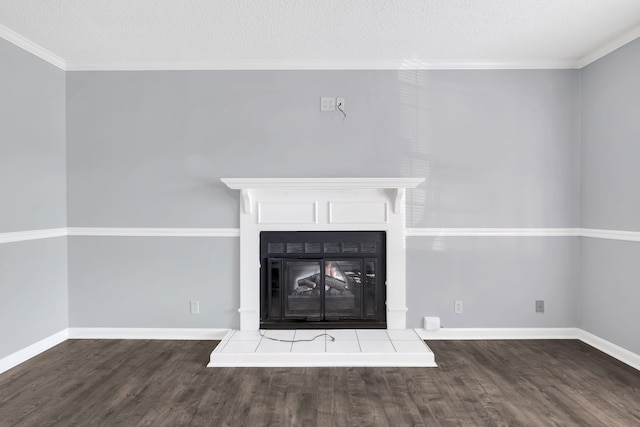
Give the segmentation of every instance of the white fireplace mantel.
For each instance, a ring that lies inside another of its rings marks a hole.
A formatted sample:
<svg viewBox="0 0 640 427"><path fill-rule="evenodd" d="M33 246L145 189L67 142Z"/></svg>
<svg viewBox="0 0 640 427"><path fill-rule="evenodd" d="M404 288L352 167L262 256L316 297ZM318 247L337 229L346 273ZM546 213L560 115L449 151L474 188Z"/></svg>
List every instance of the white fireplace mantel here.
<svg viewBox="0 0 640 427"><path fill-rule="evenodd" d="M405 189L417 187L425 178L223 178L222 180L229 188L241 191L240 242L240 330L255 330L259 328L260 284L259 247L261 231L320 231L375 230L386 232L387 250L387 329L406 329L406 260L405 237Z"/></svg>
<svg viewBox="0 0 640 427"><path fill-rule="evenodd" d="M383 189L389 191L393 204L394 212L398 211L402 202L406 188L413 188L423 182L425 178L223 178L222 180L229 188L241 191L242 199L242 209L244 214L251 214L252 198L256 190L263 189L333 189L337 191L341 189Z"/></svg>

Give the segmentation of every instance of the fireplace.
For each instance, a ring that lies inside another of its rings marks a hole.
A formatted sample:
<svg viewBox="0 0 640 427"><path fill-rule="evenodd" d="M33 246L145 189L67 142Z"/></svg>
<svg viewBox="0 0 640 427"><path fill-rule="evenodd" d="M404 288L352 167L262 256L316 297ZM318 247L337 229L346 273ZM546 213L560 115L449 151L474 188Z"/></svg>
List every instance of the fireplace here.
<svg viewBox="0 0 640 427"><path fill-rule="evenodd" d="M359 319L364 323L372 325L378 322L379 328L406 329L406 291L405 214L405 189L417 187L425 178L223 178L223 182L231 189L240 190L240 265L239 296L240 330L258 330L264 323L261 310L261 276L269 269L256 261L260 258L261 234L268 232L344 232L371 231L383 233L385 250L380 250L387 261L376 265L375 277L384 281L386 307L380 298L375 302L377 321L371 318ZM325 252L316 254L297 253L298 261L316 263L311 267L285 263L294 261L276 255L291 255L284 252L267 256L286 266L270 271L280 280L285 280L281 274L319 275L318 293L327 291L327 280L324 274L328 262L341 261L340 268L352 273L356 256L348 256L350 246L355 240L347 238L339 240L348 249L335 257ZM327 318L326 310L311 316L303 315L291 298L294 310L280 316L305 318L304 322L297 320L300 324L312 324L311 318ZM351 305L345 297L340 304L336 297L335 304L338 314L344 314ZM363 264L359 276L367 277L367 260L374 258L362 253L358 262ZM339 322L334 313L330 311L329 320ZM289 243L323 243L319 242L290 241ZM272 303L282 301L274 297ZM326 298L320 305L327 304Z"/></svg>
<svg viewBox="0 0 640 427"><path fill-rule="evenodd" d="M385 265L386 245L385 232L377 231L308 231L304 232L288 231L262 231L260 235L260 261L261 269L260 306L260 327L264 329L283 329L366 328L386 328L386 312Z"/></svg>

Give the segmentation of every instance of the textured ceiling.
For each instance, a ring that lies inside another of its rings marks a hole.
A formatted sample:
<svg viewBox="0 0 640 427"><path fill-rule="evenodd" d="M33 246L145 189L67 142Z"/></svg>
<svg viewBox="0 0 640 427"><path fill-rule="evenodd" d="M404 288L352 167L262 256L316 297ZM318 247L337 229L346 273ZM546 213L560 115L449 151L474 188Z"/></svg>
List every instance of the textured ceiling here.
<svg viewBox="0 0 640 427"><path fill-rule="evenodd" d="M640 0L107 0L0 0L0 36L65 69L329 69L466 68L572 68L581 67L640 35Z"/></svg>

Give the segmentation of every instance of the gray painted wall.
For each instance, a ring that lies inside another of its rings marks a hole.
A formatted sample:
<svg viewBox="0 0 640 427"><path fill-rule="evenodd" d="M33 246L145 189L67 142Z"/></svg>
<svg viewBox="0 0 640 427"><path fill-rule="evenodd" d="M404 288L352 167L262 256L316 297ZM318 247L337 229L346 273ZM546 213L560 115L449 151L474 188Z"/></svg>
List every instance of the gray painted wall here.
<svg viewBox="0 0 640 427"><path fill-rule="evenodd" d="M422 327L422 316L439 316L443 327L485 328L544 327L576 327L579 321L579 268L580 238L564 237L439 237L421 238L409 237L408 242L407 278L410 285L407 290L408 322L409 327ZM535 300L545 300L545 313L535 313ZM454 314L454 300L463 300L463 314Z"/></svg>
<svg viewBox="0 0 640 427"><path fill-rule="evenodd" d="M640 180L640 143L640 43L640 38L582 69L582 95L583 101L581 126L582 144L582 172L581 189L582 195L581 210L583 227L633 231L640 231L640 191L638 187Z"/></svg>
<svg viewBox="0 0 640 427"><path fill-rule="evenodd" d="M579 78L576 70L546 71L302 71L68 72L68 205L70 226L129 227L238 227L238 194L219 183L222 177L424 176L428 182L409 196L409 225L415 227L571 227L579 224ZM227 314L236 309L237 274L227 269L230 264L207 256L205 247L189 246L184 250L172 250L173 239L70 239L70 293L72 326L184 326L227 327L237 322L237 314L195 319L186 310L194 288L206 292L202 284L211 284L205 302L226 285L222 308ZM466 326L495 325L576 326L575 307L569 309L566 295L575 289L575 263L559 268L558 259L571 259L567 252L573 239L549 241L559 257L537 256L528 242L514 247L512 274L489 274L479 278L467 276L468 283L446 281L444 286L485 287L499 304L512 308L503 312L499 321L491 310L474 310L487 298L482 290L464 293L468 309L463 322ZM409 326L420 326L420 319L433 308L445 317L454 301L430 300L426 293L439 287L449 273L444 267L428 271L443 254L426 250L432 239L413 238L409 247L411 308ZM532 268L547 271L540 281L523 281L530 295L548 296L549 311L544 318L529 316L533 302L521 302L523 292L512 293L515 278L526 277ZM345 96L347 115L319 112L319 96ZM468 241L447 254L451 266L487 257L487 253L472 255L462 247L477 242ZM222 271L227 283L215 285L211 271ZM491 251L497 256L510 255L499 241ZM177 278L183 265L191 268L178 287ZM154 276L153 269L169 269L165 279ZM437 282L426 287L422 277L433 277Z"/></svg>
<svg viewBox="0 0 640 427"><path fill-rule="evenodd" d="M640 175L638 164L640 157L640 78L640 38L582 69L582 82L583 113L581 131L582 135L582 227L631 231L640 231L640 193L638 186ZM585 238L582 244L581 281L583 285L581 327L586 330L636 353L640 353L640 340L638 332L640 321L640 289L638 285L640 252L640 242L631 242L600 240Z"/></svg>
<svg viewBox="0 0 640 427"><path fill-rule="evenodd" d="M222 177L426 176L428 182L410 196L410 227L571 227L579 223L579 139L579 82L576 70L527 71L272 71L68 72L68 119L69 225L75 226L182 227L238 227L238 194L219 183ZM319 112L319 96L345 96L347 114Z"/></svg>
<svg viewBox="0 0 640 427"><path fill-rule="evenodd" d="M2 203L0 211L0 232L6 232L66 227L66 194L65 75L63 71L53 66L0 38L0 192Z"/></svg>
<svg viewBox="0 0 640 427"><path fill-rule="evenodd" d="M91 237L69 237L69 291L70 297L69 320L71 327L239 328L239 239L230 237L225 238ZM190 314L190 301L200 301L200 315Z"/></svg>
<svg viewBox="0 0 640 427"><path fill-rule="evenodd" d="M64 237L47 239L0 244L0 359L63 330L68 327L67 256L67 243Z"/></svg>
<svg viewBox="0 0 640 427"><path fill-rule="evenodd" d="M0 38L0 233L62 227L66 227L65 73ZM64 329L68 326L67 259L66 238L55 238L34 241L0 244L0 359Z"/></svg>
<svg viewBox="0 0 640 427"><path fill-rule="evenodd" d="M640 243L614 240L582 238L582 282L581 328L593 334L636 353L640 355L640 341L638 327L640 323L640 287L637 282L640 275Z"/></svg>

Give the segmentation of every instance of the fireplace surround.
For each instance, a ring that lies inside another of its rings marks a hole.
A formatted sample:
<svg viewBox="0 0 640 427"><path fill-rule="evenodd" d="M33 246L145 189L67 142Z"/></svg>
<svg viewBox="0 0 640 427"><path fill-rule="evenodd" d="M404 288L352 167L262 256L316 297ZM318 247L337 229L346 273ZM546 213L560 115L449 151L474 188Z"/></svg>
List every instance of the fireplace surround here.
<svg viewBox="0 0 640 427"><path fill-rule="evenodd" d="M223 182L231 189L240 190L240 308L240 330L258 330L261 324L260 301L260 233L285 231L302 232L318 231L341 232L364 231L378 231L386 233L386 306L385 313L387 329L406 329L406 263L405 240L405 192L407 188L413 188L423 182L425 178L222 178Z"/></svg>

